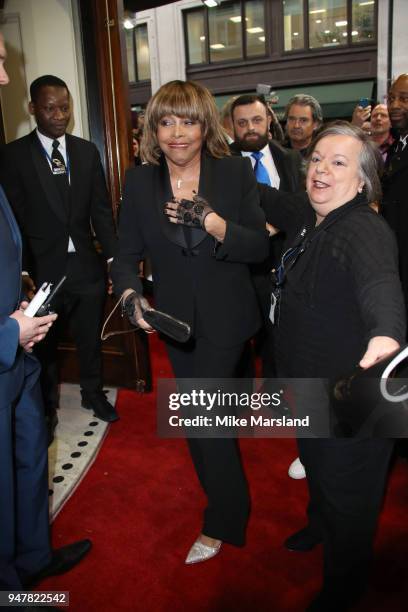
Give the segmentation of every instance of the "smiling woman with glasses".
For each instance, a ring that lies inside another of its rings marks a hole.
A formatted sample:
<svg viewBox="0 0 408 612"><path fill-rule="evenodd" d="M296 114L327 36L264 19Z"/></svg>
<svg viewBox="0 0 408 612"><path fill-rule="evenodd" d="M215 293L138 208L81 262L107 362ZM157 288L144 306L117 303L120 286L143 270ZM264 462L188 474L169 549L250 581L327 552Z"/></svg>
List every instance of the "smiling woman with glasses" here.
<svg viewBox="0 0 408 612"><path fill-rule="evenodd" d="M262 203L269 223L285 231L288 237L285 252L276 271L276 281L273 293L277 368L281 377L304 380L295 390L297 407L320 419L310 438L298 438L299 455L306 471L310 497L307 526L287 539L285 545L289 550L306 551L323 542L324 552L324 578L322 590L311 605L310 610L344 610L358 599L365 587L372 551L372 545L393 443L390 439L372 438L365 439L336 437L324 420L324 412L330 413L326 381L335 381L348 374L356 365L366 369L394 352L405 339L405 314L399 278L395 240L387 224L369 205L382 197L378 175L382 160L376 146L362 130L345 122L338 122L322 130L312 144L307 163L306 194L296 195L285 194L262 185ZM316 415L317 404L322 412Z"/></svg>

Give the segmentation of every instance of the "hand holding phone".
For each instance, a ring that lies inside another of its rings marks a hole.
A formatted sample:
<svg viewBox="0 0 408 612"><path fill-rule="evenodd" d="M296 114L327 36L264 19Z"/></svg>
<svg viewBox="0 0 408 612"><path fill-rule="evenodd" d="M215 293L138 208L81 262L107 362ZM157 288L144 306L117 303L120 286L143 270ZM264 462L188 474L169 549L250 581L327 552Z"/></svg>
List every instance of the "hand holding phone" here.
<svg viewBox="0 0 408 612"><path fill-rule="evenodd" d="M39 317L47 315L51 313L51 302L67 277L64 276L55 286L51 283L44 282L27 307L24 311L25 316L32 317Z"/></svg>

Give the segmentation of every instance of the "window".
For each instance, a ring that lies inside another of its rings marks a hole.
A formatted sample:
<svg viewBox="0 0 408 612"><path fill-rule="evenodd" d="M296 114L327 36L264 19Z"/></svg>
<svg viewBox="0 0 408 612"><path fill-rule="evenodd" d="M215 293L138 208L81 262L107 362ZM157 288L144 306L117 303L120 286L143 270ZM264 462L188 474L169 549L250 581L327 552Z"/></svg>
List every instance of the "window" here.
<svg viewBox="0 0 408 612"><path fill-rule="evenodd" d="M203 9L189 11L186 16L186 23L188 34L188 44L189 42L188 53L191 64L198 64L206 62L206 52L205 19L205 15Z"/></svg>
<svg viewBox="0 0 408 612"><path fill-rule="evenodd" d="M347 33L348 29L347 10L347 0L309 0L309 48L330 47L335 47L347 44Z"/></svg>
<svg viewBox="0 0 408 612"><path fill-rule="evenodd" d="M265 33L265 21L264 4L263 0L254 0L250 2L245 3L245 25L247 45L247 57L265 55L265 42L266 38Z"/></svg>
<svg viewBox="0 0 408 612"><path fill-rule="evenodd" d="M376 37L375 30L376 0L284 0L283 4L284 34L284 51L294 51L306 48L313 49L338 47L360 43L375 42ZM307 24L305 24L304 6L307 10ZM308 29L308 41L305 35L305 25Z"/></svg>
<svg viewBox="0 0 408 612"><path fill-rule="evenodd" d="M148 39L148 34L147 23L137 25L132 29L125 30L128 67L129 82L134 83L136 82L150 80L151 76L150 71L150 57Z"/></svg>
<svg viewBox="0 0 408 612"><path fill-rule="evenodd" d="M224 61L228 60L239 59L243 57L243 48L241 18L241 2L224 2L208 11L209 29L210 62Z"/></svg>
<svg viewBox="0 0 408 612"><path fill-rule="evenodd" d="M352 38L352 42L371 42L376 39L375 30L375 1L373 0L359 1L353 0L352 7L352 29L351 34Z"/></svg>
<svg viewBox="0 0 408 612"><path fill-rule="evenodd" d="M241 60L265 55L266 41L264 0L226 0L211 8L203 7L184 11L185 30L186 34L187 64L193 65Z"/></svg>
<svg viewBox="0 0 408 612"><path fill-rule="evenodd" d="M290 51L304 48L303 0L285 0L284 5L284 47L285 51Z"/></svg>

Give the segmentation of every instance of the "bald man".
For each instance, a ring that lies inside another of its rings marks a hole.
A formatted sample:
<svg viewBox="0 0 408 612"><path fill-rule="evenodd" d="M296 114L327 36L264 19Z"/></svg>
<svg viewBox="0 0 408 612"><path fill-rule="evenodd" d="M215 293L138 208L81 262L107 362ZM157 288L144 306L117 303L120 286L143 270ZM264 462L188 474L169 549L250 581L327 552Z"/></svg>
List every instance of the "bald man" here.
<svg viewBox="0 0 408 612"><path fill-rule="evenodd" d="M384 161L386 161L389 150L394 141L394 139L391 133L391 123L387 106L386 104L377 104L373 109L371 115L370 126L371 138L377 145L383 157Z"/></svg>
<svg viewBox="0 0 408 612"><path fill-rule="evenodd" d="M396 139L389 151L386 163L386 169L383 182L383 194L382 213L396 234L399 250L401 279L406 303L408 311L408 210L407 199L408 175L408 74L401 74L392 84L389 91L387 105L393 131Z"/></svg>

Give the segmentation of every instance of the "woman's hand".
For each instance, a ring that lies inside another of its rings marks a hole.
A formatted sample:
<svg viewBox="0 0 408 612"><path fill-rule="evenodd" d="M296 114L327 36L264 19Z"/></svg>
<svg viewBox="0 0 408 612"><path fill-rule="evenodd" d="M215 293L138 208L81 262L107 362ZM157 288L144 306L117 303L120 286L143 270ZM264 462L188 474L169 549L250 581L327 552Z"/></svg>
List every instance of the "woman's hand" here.
<svg viewBox="0 0 408 612"><path fill-rule="evenodd" d="M123 311L128 317L130 322L134 325L148 332L154 331L152 327L143 319L143 311L150 309L150 305L146 299L135 291L131 289L126 289L122 295L122 305Z"/></svg>
<svg viewBox="0 0 408 612"><path fill-rule="evenodd" d="M175 199L171 202L167 202L164 208L164 212L167 216L170 222L203 229L212 236L219 242L223 242L226 231L226 221L216 213L205 199L200 196L195 195L192 200L183 199L179 200Z"/></svg>
<svg viewBox="0 0 408 612"><path fill-rule="evenodd" d="M393 338L385 336L375 336L369 341L366 352L359 363L360 368L367 369L382 359L385 358L400 348L399 343Z"/></svg>

